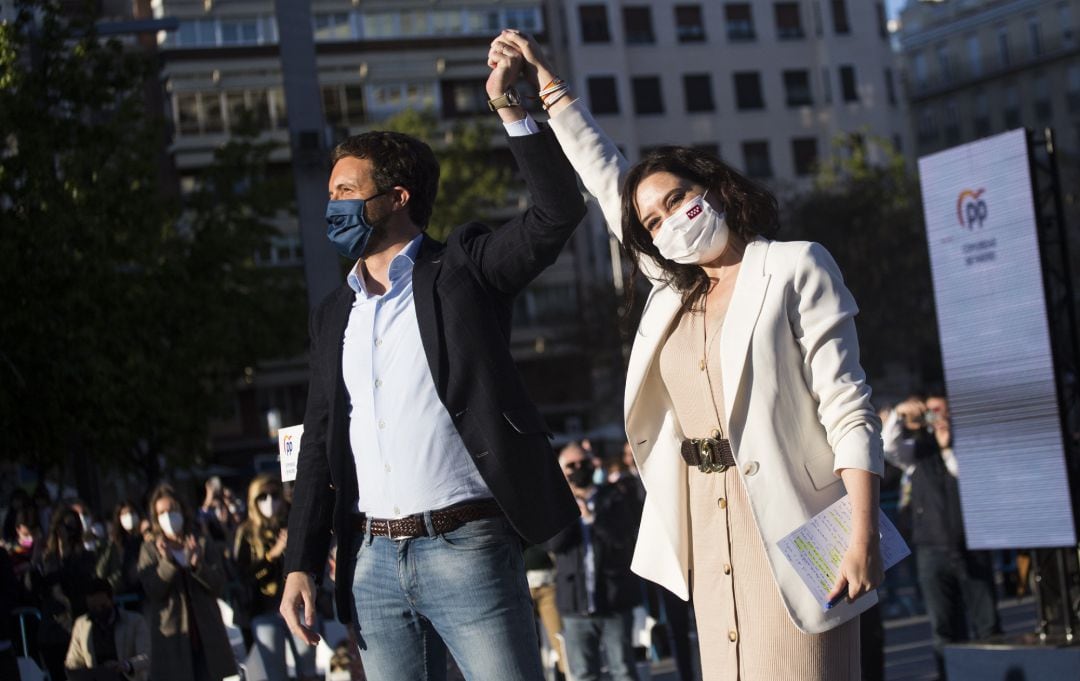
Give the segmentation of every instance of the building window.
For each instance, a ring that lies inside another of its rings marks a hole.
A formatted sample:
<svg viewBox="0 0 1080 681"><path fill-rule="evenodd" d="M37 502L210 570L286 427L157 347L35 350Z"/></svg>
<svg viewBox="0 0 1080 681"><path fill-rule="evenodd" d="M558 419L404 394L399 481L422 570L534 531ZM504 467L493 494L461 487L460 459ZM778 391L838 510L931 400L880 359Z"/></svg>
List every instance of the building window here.
<svg viewBox="0 0 1080 681"><path fill-rule="evenodd" d="M792 150L795 175L801 177L807 176L813 173L818 160L818 146L816 138L796 138L792 140Z"/></svg>
<svg viewBox="0 0 1080 681"><path fill-rule="evenodd" d="M605 43L610 42L610 36L606 6L602 4L579 5L579 16L583 43Z"/></svg>
<svg viewBox="0 0 1080 681"><path fill-rule="evenodd" d="M619 107L618 103L615 78L608 76L597 76L587 78L587 88L591 112L598 115L603 114L619 114Z"/></svg>
<svg viewBox="0 0 1080 681"><path fill-rule="evenodd" d="M821 74L823 93L823 101L827 104L832 103L831 76L828 67L822 67Z"/></svg>
<svg viewBox="0 0 1080 681"><path fill-rule="evenodd" d="M1020 127L1020 108L1018 87L1014 84L1005 85L1004 98L1004 122L1007 131L1015 128Z"/></svg>
<svg viewBox="0 0 1080 681"><path fill-rule="evenodd" d="M725 7L725 16L728 41L735 42L752 41L756 39L752 15L752 6L748 3L727 3Z"/></svg>
<svg viewBox="0 0 1080 681"><path fill-rule="evenodd" d="M1064 47L1072 47L1074 43L1074 36L1072 22L1072 15L1069 3L1065 2L1060 2L1057 7L1058 9L1059 23L1061 31L1061 39Z"/></svg>
<svg viewBox="0 0 1080 681"><path fill-rule="evenodd" d="M685 74L683 78L686 112L712 112L715 108L711 83L711 76L707 74Z"/></svg>
<svg viewBox="0 0 1080 681"><path fill-rule="evenodd" d="M1035 116L1039 123L1044 125L1049 123L1052 117L1052 106L1048 80L1045 74L1040 73L1034 77L1032 84Z"/></svg>
<svg viewBox="0 0 1080 681"><path fill-rule="evenodd" d="M973 125L976 138L980 138L988 136L991 130L990 119L990 114L987 96L985 92L979 91L974 96L972 104L972 109L974 114L973 121Z"/></svg>
<svg viewBox="0 0 1080 681"><path fill-rule="evenodd" d="M855 67L850 65L844 65L839 68L839 71L843 101L848 102L858 102L858 96L856 80Z"/></svg>
<svg viewBox="0 0 1080 681"><path fill-rule="evenodd" d="M939 133L937 128L936 117L931 107L926 107L919 112L917 120L917 139L919 144L925 146L933 144L937 139Z"/></svg>
<svg viewBox="0 0 1080 681"><path fill-rule="evenodd" d="M488 111L487 101L488 97L484 79L449 79L441 82L442 114L444 118L454 118L466 116L480 115Z"/></svg>
<svg viewBox="0 0 1080 681"><path fill-rule="evenodd" d="M631 85L633 97L635 114L641 115L664 114L663 98L661 88L660 78L656 76L639 76L631 78Z"/></svg>
<svg viewBox="0 0 1080 681"><path fill-rule="evenodd" d="M1069 111L1073 113L1080 112L1080 64L1073 64L1068 67L1067 74L1067 90L1066 97Z"/></svg>
<svg viewBox="0 0 1080 681"><path fill-rule="evenodd" d="M198 93L178 93L174 96L176 113L175 120L176 131L180 135L195 135L200 134Z"/></svg>
<svg viewBox="0 0 1080 681"><path fill-rule="evenodd" d="M504 26L510 28L533 33L543 30L539 8L529 8L508 8L504 10Z"/></svg>
<svg viewBox="0 0 1080 681"><path fill-rule="evenodd" d="M936 47L936 55L938 63L939 76L939 80L943 85L952 80L952 71L949 51L947 45L943 44Z"/></svg>
<svg viewBox="0 0 1080 681"><path fill-rule="evenodd" d="M982 74L982 67L981 46L977 34L969 34L966 39L969 65L971 75L976 76Z"/></svg>
<svg viewBox="0 0 1080 681"><path fill-rule="evenodd" d="M921 89L926 87L928 83L928 71L926 55L921 52L914 52L911 56L911 60L912 70L916 87Z"/></svg>
<svg viewBox="0 0 1080 681"><path fill-rule="evenodd" d="M742 142L745 171L750 178L763 179L771 178L773 174L769 152L768 140L754 140Z"/></svg>
<svg viewBox="0 0 1080 681"><path fill-rule="evenodd" d="M1009 66L1011 62L1010 56L1008 27L1003 24L998 26L997 31L997 36L999 63L1001 67L1005 67Z"/></svg>
<svg viewBox="0 0 1080 681"><path fill-rule="evenodd" d="M888 105L895 106L898 104L893 73L891 68L886 67L884 70L884 79Z"/></svg>
<svg viewBox="0 0 1080 681"><path fill-rule="evenodd" d="M756 72L737 72L733 74L736 99L736 109L741 110L748 110L763 109L765 106L761 87L760 74Z"/></svg>
<svg viewBox="0 0 1080 681"><path fill-rule="evenodd" d="M271 116L271 124L273 128L281 130L288 129L288 123L286 101L283 87L270 88L269 95L269 104Z"/></svg>
<svg viewBox="0 0 1080 681"><path fill-rule="evenodd" d="M225 93L225 111L229 130L234 133L242 131L246 127L252 127L256 130L262 131L270 129L270 114L267 93L263 90L241 91L229 91Z"/></svg>
<svg viewBox="0 0 1080 681"><path fill-rule="evenodd" d="M830 0L832 12L833 26L835 34L846 34L850 33L850 26L846 4L846 0Z"/></svg>
<svg viewBox="0 0 1080 681"><path fill-rule="evenodd" d="M1032 13L1027 16L1027 21L1029 44L1030 52L1032 56L1039 56L1042 52L1041 46L1040 25L1039 19L1037 14Z"/></svg>
<svg viewBox="0 0 1080 681"><path fill-rule="evenodd" d="M701 5L676 5L674 9L677 39L680 43L705 41L705 32Z"/></svg>
<svg viewBox="0 0 1080 681"><path fill-rule="evenodd" d="M628 6L623 8L623 17L625 37L627 44L650 44L655 42L651 16L651 8L647 5L640 6Z"/></svg>
<svg viewBox="0 0 1080 681"><path fill-rule="evenodd" d="M365 113L363 91L362 85L324 85L322 89L324 114L328 123L335 126L359 125L365 123Z"/></svg>
<svg viewBox="0 0 1080 681"><path fill-rule="evenodd" d="M220 21L221 41L222 45L258 44L258 21L255 17L249 19L236 19L228 20L224 19Z"/></svg>
<svg viewBox="0 0 1080 681"><path fill-rule="evenodd" d="M314 37L316 41L336 41L351 40L353 36L348 13L344 12L336 13L315 13L312 18L314 26Z"/></svg>
<svg viewBox="0 0 1080 681"><path fill-rule="evenodd" d="M795 2L779 2L774 4L777 37L781 40L803 39L805 36L802 25L799 4Z"/></svg>
<svg viewBox="0 0 1080 681"><path fill-rule="evenodd" d="M960 120L958 108L955 99L950 98L944 105L944 130L945 144L948 146L954 146L960 143L961 139L960 130Z"/></svg>
<svg viewBox="0 0 1080 681"><path fill-rule="evenodd" d="M459 10L436 10L431 13L431 27L433 35L451 35L460 34L465 32L464 13Z"/></svg>
<svg viewBox="0 0 1080 681"><path fill-rule="evenodd" d="M879 36L884 39L888 39L888 28L886 8L883 2L875 3L877 22L878 24Z"/></svg>
<svg viewBox="0 0 1080 681"><path fill-rule="evenodd" d="M786 70L782 73L786 97L786 103L788 107L797 107L801 106L812 105L812 93L810 83L809 71L805 70Z"/></svg>

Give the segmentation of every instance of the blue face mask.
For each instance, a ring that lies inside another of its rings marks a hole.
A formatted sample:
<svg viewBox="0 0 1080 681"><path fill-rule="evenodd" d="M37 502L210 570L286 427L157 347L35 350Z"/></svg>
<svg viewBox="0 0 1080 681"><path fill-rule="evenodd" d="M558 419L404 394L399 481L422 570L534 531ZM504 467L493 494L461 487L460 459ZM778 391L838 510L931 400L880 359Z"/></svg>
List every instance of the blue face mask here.
<svg viewBox="0 0 1080 681"><path fill-rule="evenodd" d="M364 205L369 201L383 195L381 192L365 199L333 200L328 201L325 217L328 224L328 238L339 253L350 260L355 260L363 254L374 227L364 217Z"/></svg>

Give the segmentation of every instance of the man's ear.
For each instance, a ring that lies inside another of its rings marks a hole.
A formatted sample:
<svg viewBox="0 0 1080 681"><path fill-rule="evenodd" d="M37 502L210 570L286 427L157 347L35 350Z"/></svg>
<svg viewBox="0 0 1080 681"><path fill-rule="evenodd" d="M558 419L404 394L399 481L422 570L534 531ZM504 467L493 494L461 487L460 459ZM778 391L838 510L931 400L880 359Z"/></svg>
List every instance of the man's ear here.
<svg viewBox="0 0 1080 681"><path fill-rule="evenodd" d="M411 198L411 192L406 187L400 186L396 186L391 190L395 205L395 211L407 207Z"/></svg>

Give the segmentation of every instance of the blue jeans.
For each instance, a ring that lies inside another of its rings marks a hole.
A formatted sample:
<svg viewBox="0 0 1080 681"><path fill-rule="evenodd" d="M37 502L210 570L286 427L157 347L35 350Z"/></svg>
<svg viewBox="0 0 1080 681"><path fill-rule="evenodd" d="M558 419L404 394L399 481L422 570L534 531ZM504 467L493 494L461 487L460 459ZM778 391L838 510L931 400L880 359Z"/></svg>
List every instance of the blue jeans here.
<svg viewBox="0 0 1080 681"><path fill-rule="evenodd" d="M575 681L599 681L602 677L603 659L606 659L608 674L612 681L638 681L631 642L633 619L632 611L628 610L614 614L602 616L585 616L563 615L564 638L570 673Z"/></svg>
<svg viewBox="0 0 1080 681"><path fill-rule="evenodd" d="M287 681L287 674L285 648L287 637L292 647L297 674L300 679L316 677L315 648L310 646L303 640L292 635L279 613L267 613L251 618L251 626L255 645L259 650L268 681Z"/></svg>
<svg viewBox="0 0 1080 681"><path fill-rule="evenodd" d="M447 647L468 681L543 681L538 639L524 567L520 540L504 517L472 521L451 532L440 535L401 540L364 534L357 552L353 589L361 657L367 677L381 681L444 681ZM424 514L429 534L434 534L429 515Z"/></svg>

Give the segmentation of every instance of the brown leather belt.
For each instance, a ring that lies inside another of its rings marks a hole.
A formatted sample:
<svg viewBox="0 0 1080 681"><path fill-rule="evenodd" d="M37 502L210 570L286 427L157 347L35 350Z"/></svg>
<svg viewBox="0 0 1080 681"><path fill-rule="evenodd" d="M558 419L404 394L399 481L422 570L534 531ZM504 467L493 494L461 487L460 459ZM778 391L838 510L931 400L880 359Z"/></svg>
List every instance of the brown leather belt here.
<svg viewBox="0 0 1080 681"><path fill-rule="evenodd" d="M395 540L429 536L423 512L395 519L370 518L363 514L354 515L354 529L359 532L370 531L373 536L388 537ZM501 515L502 511L494 499L475 502L469 502L430 512L432 523L436 535L450 532L469 522Z"/></svg>
<svg viewBox="0 0 1080 681"><path fill-rule="evenodd" d="M681 445L681 455L688 465L697 466L699 470L706 473L713 472L722 472L736 464L729 440L725 438L698 438L684 440Z"/></svg>

